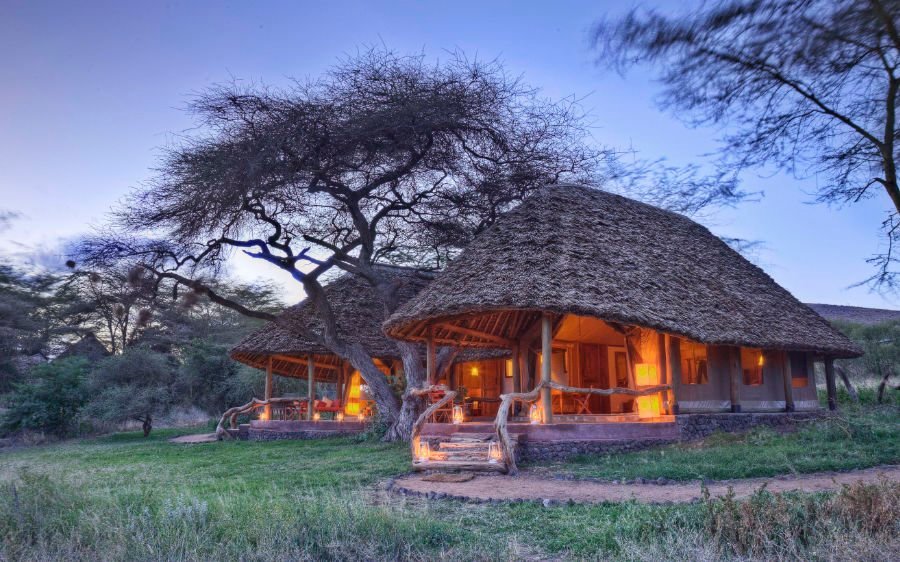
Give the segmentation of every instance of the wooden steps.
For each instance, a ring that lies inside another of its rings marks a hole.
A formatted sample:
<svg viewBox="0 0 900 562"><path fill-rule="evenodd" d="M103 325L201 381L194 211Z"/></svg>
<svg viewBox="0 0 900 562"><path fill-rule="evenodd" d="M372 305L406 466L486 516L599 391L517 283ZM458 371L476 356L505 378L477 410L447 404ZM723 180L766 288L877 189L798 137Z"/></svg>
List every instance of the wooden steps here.
<svg viewBox="0 0 900 562"><path fill-rule="evenodd" d="M427 461L415 461L412 468L417 471L469 471L506 472L506 465L500 460L492 462L489 455L491 443L495 443L495 436L491 434L473 434L453 435L438 442L433 448Z"/></svg>

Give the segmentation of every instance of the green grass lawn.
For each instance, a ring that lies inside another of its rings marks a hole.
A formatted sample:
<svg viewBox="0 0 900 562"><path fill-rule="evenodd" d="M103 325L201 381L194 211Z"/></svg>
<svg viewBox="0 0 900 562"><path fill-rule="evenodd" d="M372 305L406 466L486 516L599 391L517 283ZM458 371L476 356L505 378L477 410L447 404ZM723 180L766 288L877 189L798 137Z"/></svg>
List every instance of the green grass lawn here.
<svg viewBox="0 0 900 562"><path fill-rule="evenodd" d="M0 453L0 559L225 560L420 559L667 558L718 558L728 553L716 539L723 532L710 525L717 503L653 507L631 503L587 506L489 505L390 496L379 487L387 478L409 470L407 446L349 439L260 443L234 442L188 445L169 444L165 439L186 431L156 431L148 440L132 432ZM704 443L531 467L535 469L609 479L662 476L680 479L699 477L725 478L900 463L897 407L870 408L845 417L851 422L831 421L788 435L760 431L744 436L713 436ZM841 553L835 535L858 557L872 536L825 527L820 537L811 543L806 529L819 524L803 520L783 524L803 529L803 541L786 532L782 551L816 559L814 552ZM787 497L793 506L832 501L828 497ZM882 554L898 547L896 541L885 547L881 538L869 546ZM765 521L786 511L765 506ZM803 507L787 512L827 512Z"/></svg>
<svg viewBox="0 0 900 562"><path fill-rule="evenodd" d="M824 471L842 471L900 462L900 411L895 405L873 406L851 406L847 405L836 418L821 422L811 423L789 433L778 432L769 428L761 428L742 434L715 434L700 442L685 443L625 454L574 458L564 463L544 463L525 467L543 471L573 475L580 478L623 479L645 478L654 479L661 477L675 480L724 479L758 477Z"/></svg>

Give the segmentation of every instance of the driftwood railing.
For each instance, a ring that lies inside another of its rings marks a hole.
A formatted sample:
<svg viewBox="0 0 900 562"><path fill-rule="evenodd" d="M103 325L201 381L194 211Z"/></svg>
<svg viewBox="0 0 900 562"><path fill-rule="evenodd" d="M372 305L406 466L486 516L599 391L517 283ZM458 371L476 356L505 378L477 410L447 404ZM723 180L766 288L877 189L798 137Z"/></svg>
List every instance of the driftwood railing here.
<svg viewBox="0 0 900 562"><path fill-rule="evenodd" d="M510 408L514 402L532 403L537 401L543 388L555 389L565 394L588 394L604 396L609 396L618 394L629 396L644 396L656 394L671 390L671 385L659 385L638 389L618 388L604 389L571 387L552 382L542 382L529 392L501 394L501 401L495 421L495 430L500 446L501 453L509 475L515 475L518 471L515 459L515 448L509 435L507 427Z"/></svg>
<svg viewBox="0 0 900 562"><path fill-rule="evenodd" d="M284 405L288 404L293 405L302 402L307 402L307 407L311 407L309 398L272 398L268 400L261 400L257 398L253 398L250 402L241 406L233 407L225 411L217 425L215 434L219 440L226 436L230 436L225 428L226 420L232 430L237 427L237 417L242 414L249 413L262 407L271 406Z"/></svg>
<svg viewBox="0 0 900 562"><path fill-rule="evenodd" d="M432 393L439 392L443 392L444 396L439 400L428 407L417 419L412 427L410 438L411 448L414 463L418 456L421 430L429 418L440 408L455 399L457 392L451 390L445 385L435 385L424 388L410 390L408 395L415 396L425 396Z"/></svg>

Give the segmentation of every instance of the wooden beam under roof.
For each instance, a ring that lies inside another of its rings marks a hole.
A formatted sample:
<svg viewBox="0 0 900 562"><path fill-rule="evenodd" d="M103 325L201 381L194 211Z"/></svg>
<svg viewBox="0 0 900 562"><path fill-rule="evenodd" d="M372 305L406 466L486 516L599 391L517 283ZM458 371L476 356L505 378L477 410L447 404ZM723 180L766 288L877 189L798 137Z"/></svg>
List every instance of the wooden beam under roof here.
<svg viewBox="0 0 900 562"><path fill-rule="evenodd" d="M513 346L513 340L489 334L475 330L447 323L439 323L437 327L459 334L482 339L509 348Z"/></svg>
<svg viewBox="0 0 900 562"><path fill-rule="evenodd" d="M302 365L306 365L308 361L305 359L284 355L278 355L271 356L276 360L278 360ZM325 363L317 361L313 361L313 366L315 367L334 370L338 370L338 365L334 364Z"/></svg>

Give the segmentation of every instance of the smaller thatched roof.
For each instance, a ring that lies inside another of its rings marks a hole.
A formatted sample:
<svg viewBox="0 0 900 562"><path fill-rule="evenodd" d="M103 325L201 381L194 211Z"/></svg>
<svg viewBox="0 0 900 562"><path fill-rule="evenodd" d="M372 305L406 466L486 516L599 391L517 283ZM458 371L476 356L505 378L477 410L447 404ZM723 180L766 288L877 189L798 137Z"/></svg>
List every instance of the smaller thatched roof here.
<svg viewBox="0 0 900 562"><path fill-rule="evenodd" d="M304 300L286 310L276 319L246 337L231 350L230 356L235 360L260 369L266 369L270 356L274 373L284 376L305 378L307 374L306 358L311 355L317 368L317 377L334 379L333 373L342 361L310 334L321 330L322 324L314 303ZM379 298L372 286L358 275L345 274L325 286L325 293L335 315L339 336L348 342L361 344L373 357L385 361L399 359L396 341L386 336L381 330L384 314ZM383 275L398 287L398 296L402 303L414 296L433 279L434 274L411 268L379 265ZM505 350L466 351L459 354L456 361L467 361L508 356Z"/></svg>
<svg viewBox="0 0 900 562"><path fill-rule="evenodd" d="M82 357L92 362L100 360L110 355L108 350L93 332L89 332L77 341L68 346L58 357L59 359L71 357Z"/></svg>
<svg viewBox="0 0 900 562"><path fill-rule="evenodd" d="M859 356L860 350L854 343L703 226L679 214L585 186L562 185L545 188L503 216L477 238L431 283L384 324L388 336L420 342L431 332L436 340L454 340L463 345L486 345L490 340L478 334L508 341L518 337L528 318L543 312L590 316L611 322L646 327L704 343L814 352L840 357Z"/></svg>

